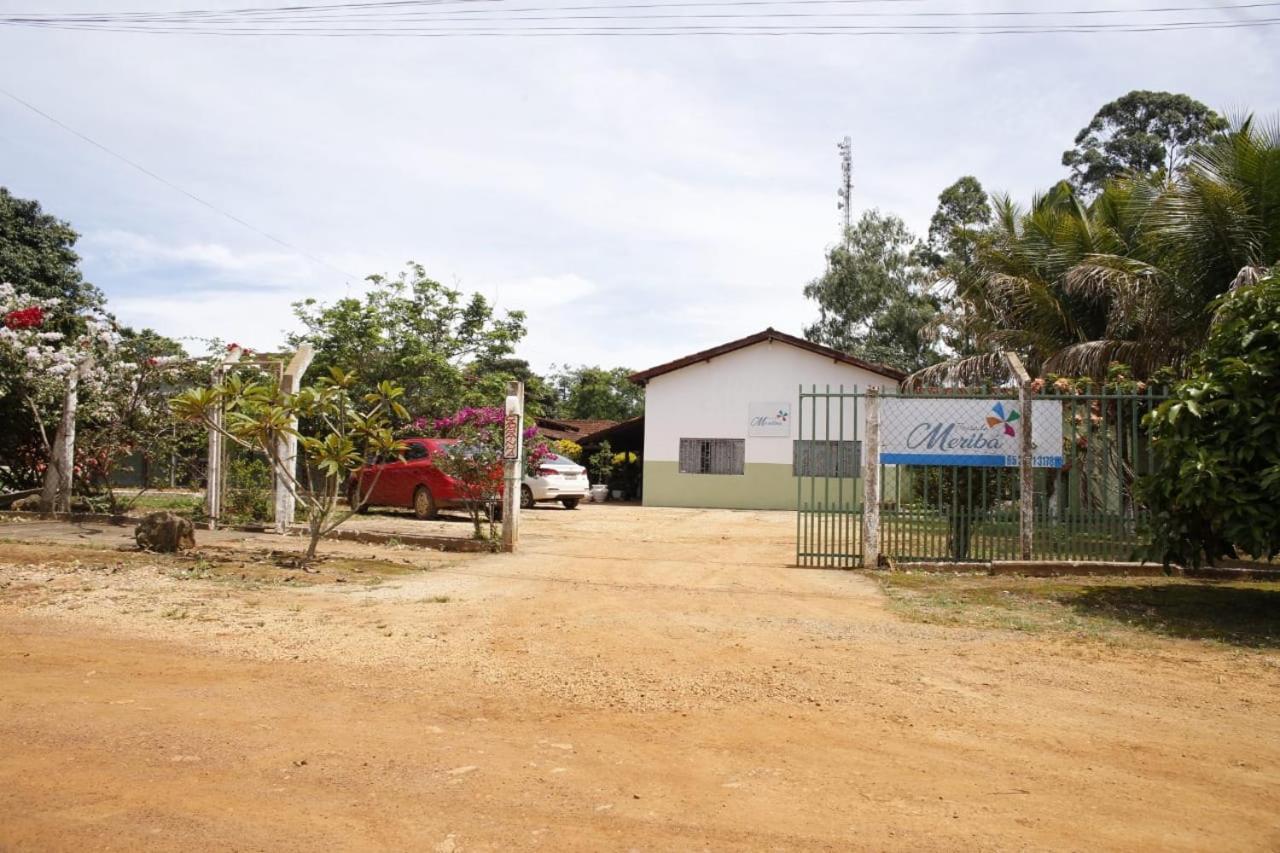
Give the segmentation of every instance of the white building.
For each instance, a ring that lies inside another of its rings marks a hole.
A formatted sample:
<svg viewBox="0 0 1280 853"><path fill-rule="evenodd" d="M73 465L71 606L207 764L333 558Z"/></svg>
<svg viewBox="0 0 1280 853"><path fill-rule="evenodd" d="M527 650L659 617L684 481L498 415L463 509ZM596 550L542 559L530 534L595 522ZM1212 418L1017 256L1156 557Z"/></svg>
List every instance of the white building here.
<svg viewBox="0 0 1280 853"><path fill-rule="evenodd" d="M643 495L644 505L757 509L794 509L798 495L794 461L804 442L813 438L813 417L831 419L830 437L837 438L838 402L827 412L820 403L815 411L800 411L799 388L859 390L896 385L905 374L771 329L637 373L630 378L645 387ZM850 423L854 416L850 400L842 413ZM815 438L827 439L827 427L819 424ZM852 436L854 431L847 425L843 433Z"/></svg>

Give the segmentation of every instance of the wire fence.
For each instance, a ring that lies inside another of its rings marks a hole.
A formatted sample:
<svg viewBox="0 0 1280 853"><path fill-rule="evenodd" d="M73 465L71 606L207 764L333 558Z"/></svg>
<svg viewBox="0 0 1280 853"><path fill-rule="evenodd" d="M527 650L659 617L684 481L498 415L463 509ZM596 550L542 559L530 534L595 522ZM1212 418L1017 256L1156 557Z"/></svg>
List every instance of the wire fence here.
<svg viewBox="0 0 1280 853"><path fill-rule="evenodd" d="M1154 389L1127 391L1087 388L1077 393L1038 394L1021 401L1011 389L957 390L881 395L874 402L865 391L811 387L800 391L797 451L797 564L817 566L854 566L864 562L869 477L877 511L872 515L879 553L899 562L1016 560L1023 557L1022 434L1031 422L1031 557L1040 560L1139 560L1147 544L1148 516L1134 486L1156 463L1141 419L1166 397ZM863 453L873 428L876 465L870 471Z"/></svg>

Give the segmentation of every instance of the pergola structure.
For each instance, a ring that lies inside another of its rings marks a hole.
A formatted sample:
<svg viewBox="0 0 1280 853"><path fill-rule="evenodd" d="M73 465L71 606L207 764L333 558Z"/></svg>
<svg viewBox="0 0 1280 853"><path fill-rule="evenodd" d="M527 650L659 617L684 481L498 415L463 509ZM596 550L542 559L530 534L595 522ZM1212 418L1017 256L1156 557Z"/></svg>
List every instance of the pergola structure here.
<svg viewBox="0 0 1280 853"><path fill-rule="evenodd" d="M314 358L313 348L304 342L285 365L279 358L263 358L244 360L245 350L234 343L214 367L211 378L215 386L223 383L230 371L240 364L252 364L265 370L274 370L281 392L290 394L298 391L303 376ZM226 487L226 451L225 438L219 430L223 425L224 413L220 406L212 414L212 423L208 431L208 461L205 505L210 530L217 529L221 521L221 510ZM283 534L287 532L294 516L297 497L288 480L277 472L277 466L295 471L297 462L297 438L289 433L276 436L275 457L272 465L274 501L274 527L276 532ZM297 426L295 419L290 426Z"/></svg>

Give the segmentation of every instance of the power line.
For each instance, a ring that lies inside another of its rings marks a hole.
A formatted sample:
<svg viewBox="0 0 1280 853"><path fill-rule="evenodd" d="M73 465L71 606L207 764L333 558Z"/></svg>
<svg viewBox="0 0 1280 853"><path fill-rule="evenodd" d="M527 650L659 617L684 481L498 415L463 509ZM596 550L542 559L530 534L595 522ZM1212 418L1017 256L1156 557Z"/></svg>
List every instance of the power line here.
<svg viewBox="0 0 1280 853"><path fill-rule="evenodd" d="M784 7L802 5L861 5L871 0L700 0L696 2L661 3L657 2L608 4L467 8L406 11L343 7L343 12L305 10L286 14L285 10L299 7L280 7L260 10L248 17L238 13L201 13L201 17L193 18L182 12L146 13L39 15L12 15L0 17L0 21L25 24L54 23L199 24L251 24L293 22L306 24L351 21L370 21L396 23L458 15L507 14L529 12L587 11L615 12L619 10L762 7ZM826 14L833 17L879 18L978 18L1083 17L1168 14L1182 12L1231 12L1280 6L1279 1L1230 4L1137 7L1133 8L961 11L915 10L906 12L874 11L834 11ZM434 7L478 3L497 3L503 0L432 0L420 5Z"/></svg>
<svg viewBox="0 0 1280 853"><path fill-rule="evenodd" d="M1132 23L1048 25L846 25L817 23L800 26L721 23L710 25L689 24L610 27L599 25L516 27L510 25L536 19L528 18L499 19L495 23L480 27L373 27L311 28L283 27L265 28L224 26L197 28L118 26L90 26L70 24L32 25L42 29L153 34L181 34L238 37L339 37L346 38L547 35L671 35L694 34L724 35L818 35L876 36L931 35L956 36L1061 34L1150 33L1190 30L1229 30L1271 27L1280 24L1280 17L1246 21L1180 21L1149 24ZM614 16L610 20L642 20L659 16ZM674 16L697 21L700 16ZM484 23L468 20L448 23Z"/></svg>
<svg viewBox="0 0 1280 853"><path fill-rule="evenodd" d="M674 35L1012 35L1074 33L1152 33L1194 29L1223 30L1269 27L1280 23L1280 18L1244 18L1239 11L1280 7L1280 0L1206 5L1168 5L1124 8L963 11L913 8L903 12L880 9L848 11L847 6L874 3L918 3L926 0L695 0L691 2L641 2L602 4L508 6L501 0L383 0L371 2L142 13L0 15L0 26L104 32L238 36L379 38L392 37ZM1200 14L1231 14L1227 20L1219 17L1153 21L1150 17L1189 12ZM875 23L841 24L837 19L875 19ZM779 11L803 4L814 11ZM960 23L949 20L958 16L977 23ZM541 26L544 21L568 26ZM1116 15L1127 16L1121 20L1104 19ZM749 11L697 11L709 9Z"/></svg>
<svg viewBox="0 0 1280 853"><path fill-rule="evenodd" d="M362 2L264 7L222 10L178 10L153 12L79 13L10 13L4 17L25 20L70 20L93 21L198 20L210 18L232 18L275 14L304 15L334 13L379 14L386 12L398 13L405 9L477 3L503 2L503 0L392 0L392 2ZM861 5L873 4L877 5L926 2L926 0L821 0L827 2ZM795 2L798 0L766 0L770 4ZM754 5L748 0L737 0L742 5Z"/></svg>
<svg viewBox="0 0 1280 853"><path fill-rule="evenodd" d="M235 215L198 196L129 158L113 150L7 90L0 88L0 93L69 133L158 182L178 192L199 204L298 255L308 259L348 278L356 279L360 277L340 269L328 262L255 226Z"/></svg>
<svg viewBox="0 0 1280 853"><path fill-rule="evenodd" d="M339 23L346 21L397 23L455 15L507 14L529 12L594 11L610 13L632 9L690 9L701 8L782 7L797 5L860 5L878 0L715 0L684 3L640 3L510 7L494 6L454 9L437 7L479 3L497 3L503 0L427 0L413 3L409 10L389 9L377 4L350 4L339 7L279 7L240 11L187 13L180 12L92 14L11 14L0 17L0 22L18 25L58 24L82 24L89 26L123 24L144 26L162 24L184 25L294 23L302 24ZM968 18L1089 17L1121 15L1150 15L1183 12L1229 12L1280 6L1280 2L1252 2L1232 5L1178 5L1129 8L962 11L914 10L903 12L878 10L829 12L831 16L867 18L909 19L922 18Z"/></svg>

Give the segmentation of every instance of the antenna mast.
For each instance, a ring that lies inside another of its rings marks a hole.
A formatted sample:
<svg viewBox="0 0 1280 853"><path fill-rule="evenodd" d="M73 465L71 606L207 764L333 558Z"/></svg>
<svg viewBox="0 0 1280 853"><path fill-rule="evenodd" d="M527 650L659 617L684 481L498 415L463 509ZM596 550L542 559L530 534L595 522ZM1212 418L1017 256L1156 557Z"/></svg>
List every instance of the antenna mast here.
<svg viewBox="0 0 1280 853"><path fill-rule="evenodd" d="M849 233L851 226L851 200L853 184L852 175L851 139L848 135L837 146L840 153L842 176L838 194L839 199L838 208L843 213L843 221L842 238L847 249L849 245Z"/></svg>

